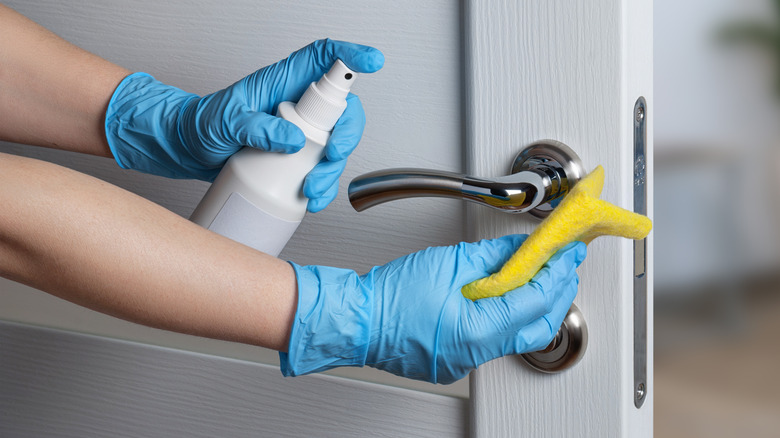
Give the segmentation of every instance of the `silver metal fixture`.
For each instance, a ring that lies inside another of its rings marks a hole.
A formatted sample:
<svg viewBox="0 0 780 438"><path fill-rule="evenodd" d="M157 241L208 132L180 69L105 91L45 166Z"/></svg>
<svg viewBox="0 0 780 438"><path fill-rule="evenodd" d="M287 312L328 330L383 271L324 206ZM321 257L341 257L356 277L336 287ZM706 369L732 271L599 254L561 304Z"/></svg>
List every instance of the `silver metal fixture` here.
<svg viewBox="0 0 780 438"><path fill-rule="evenodd" d="M647 238L634 241L634 277L633 281L634 297L634 401L636 408L641 408L648 392L647 373L647 277L646 273L647 265L646 259L647 245ZM646 130L647 112L645 97L639 97L635 104L633 115L634 135L634 176L633 180L634 194L634 212L643 215L647 215L647 192L646 183L647 179L646 146L647 134Z"/></svg>
<svg viewBox="0 0 780 438"><path fill-rule="evenodd" d="M578 156L568 146L553 140L544 140L525 147L512 162L511 175L488 179L469 176L458 173L427 169L398 168L377 171L358 176L349 184L349 200L358 212L389 201L414 197L445 197L463 199L511 213L522 213L529 212L536 217L545 218L564 195L584 176L584 168Z"/></svg>
<svg viewBox="0 0 780 438"><path fill-rule="evenodd" d="M525 147L514 159L508 176L487 179L474 177L458 173L426 169L399 168L372 172L357 177L349 185L349 199L355 210L362 211L385 202L412 197L444 197L468 200L509 213L528 213L539 218L547 217L558 203L585 174L584 167L576 153L564 144L553 140L543 140ZM584 354L587 344L587 327L579 309L573 304L555 338L543 351L520 355L526 362L537 370L548 373L560 372L576 364Z"/></svg>
<svg viewBox="0 0 780 438"><path fill-rule="evenodd" d="M553 340L545 349L535 352L521 354L520 357L530 366L536 370L546 373L555 373L563 371L575 365L583 357L587 347L588 335L587 326L580 310L576 305L572 305L567 314L558 332Z"/></svg>

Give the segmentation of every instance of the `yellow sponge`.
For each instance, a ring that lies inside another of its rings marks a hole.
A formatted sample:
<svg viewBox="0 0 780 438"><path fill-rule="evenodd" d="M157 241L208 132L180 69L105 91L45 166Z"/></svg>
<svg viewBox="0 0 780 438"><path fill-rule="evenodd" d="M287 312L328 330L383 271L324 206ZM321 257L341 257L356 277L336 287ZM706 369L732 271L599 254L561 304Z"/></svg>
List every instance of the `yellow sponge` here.
<svg viewBox="0 0 780 438"><path fill-rule="evenodd" d="M647 236L652 227L651 221L646 217L621 208L599 199L604 184L604 169L599 165L594 171L578 182L549 216L536 228L522 245L497 273L464 286L461 291L465 297L474 300L487 297L499 296L528 282L559 249L574 241L581 241L587 244L597 237L603 235L611 235L635 239L641 239Z"/></svg>

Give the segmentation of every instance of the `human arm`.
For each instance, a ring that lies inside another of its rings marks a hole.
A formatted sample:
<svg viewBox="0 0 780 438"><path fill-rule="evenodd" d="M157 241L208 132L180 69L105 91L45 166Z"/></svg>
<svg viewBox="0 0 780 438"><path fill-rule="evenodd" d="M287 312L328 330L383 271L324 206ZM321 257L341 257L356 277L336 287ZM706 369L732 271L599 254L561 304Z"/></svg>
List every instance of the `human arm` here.
<svg viewBox="0 0 780 438"><path fill-rule="evenodd" d="M147 200L104 182L59 166L26 158L0 154L0 274L88 308L149 326L196 335L285 350L296 301L295 275L289 264L210 232Z"/></svg>
<svg viewBox="0 0 780 438"><path fill-rule="evenodd" d="M111 157L104 130L104 118L109 99L116 87L129 71L95 55L73 45L4 5L0 5L0 65L0 140L81 152L100 156Z"/></svg>
<svg viewBox="0 0 780 438"><path fill-rule="evenodd" d="M297 100L309 84L318 79L337 59L341 59L352 69L359 72L374 72L382 67L385 57L375 48L340 41L319 40L291 54L288 58L258 70L226 88L202 97L163 83L144 73L133 73L71 44L9 8L0 6L0 62L0 140L50 147L115 158L121 167L174 178L193 178L212 181L230 156L246 145L271 152L292 153L303 147L305 136L293 123L274 116L279 102ZM310 173L304 183L304 194L310 199L309 210L315 212L324 209L337 195L339 177L343 171L348 157L360 141L365 123L363 108L358 97L350 93L346 110L335 126L325 150L325 158Z"/></svg>
<svg viewBox="0 0 780 438"><path fill-rule="evenodd" d="M554 256L530 283L503 296L472 301L461 296L461 286L497 270L524 240L524 236L508 236L496 240L427 249L376 267L362 277L352 270L289 264L201 228L159 206L110 184L65 168L32 159L0 154L0 246L0 274L86 307L127 320L167 330L267 347L282 352L282 371L287 375L307 374L335 367L368 365L410 378L446 383L457 380L481 364L496 357L542 348L552 339L577 292L576 268L585 256L584 244L571 245Z"/></svg>

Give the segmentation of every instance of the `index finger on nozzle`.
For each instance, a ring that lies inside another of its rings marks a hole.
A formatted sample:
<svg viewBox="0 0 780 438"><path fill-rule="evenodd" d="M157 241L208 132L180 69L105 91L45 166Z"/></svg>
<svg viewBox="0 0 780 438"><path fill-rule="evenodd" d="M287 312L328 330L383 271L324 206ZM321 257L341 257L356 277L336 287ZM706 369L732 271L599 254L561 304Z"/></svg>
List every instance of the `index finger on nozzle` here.
<svg viewBox="0 0 780 438"><path fill-rule="evenodd" d="M335 59L340 59L352 70L361 73L372 73L377 71L383 67L384 63L384 56L382 52L375 48L369 46L357 44L349 42L333 40L323 40L326 47L326 51L330 53L332 58L331 62L335 62Z"/></svg>

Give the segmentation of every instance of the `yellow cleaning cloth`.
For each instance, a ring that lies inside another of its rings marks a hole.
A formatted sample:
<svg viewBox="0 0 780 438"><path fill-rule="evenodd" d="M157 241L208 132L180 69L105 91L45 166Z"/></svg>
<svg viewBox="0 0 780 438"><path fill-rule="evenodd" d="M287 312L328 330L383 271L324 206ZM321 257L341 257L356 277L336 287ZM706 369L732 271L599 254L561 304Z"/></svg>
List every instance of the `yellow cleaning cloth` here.
<svg viewBox="0 0 780 438"><path fill-rule="evenodd" d="M474 300L487 297L499 296L528 282L559 249L574 241L581 241L587 244L598 236L611 235L634 239L641 239L647 236L652 227L651 221L646 217L626 210L599 199L604 184L604 169L599 165L595 170L577 183L571 191L544 221L535 229L521 246L497 273L466 285L462 289L462 294L467 298Z"/></svg>

